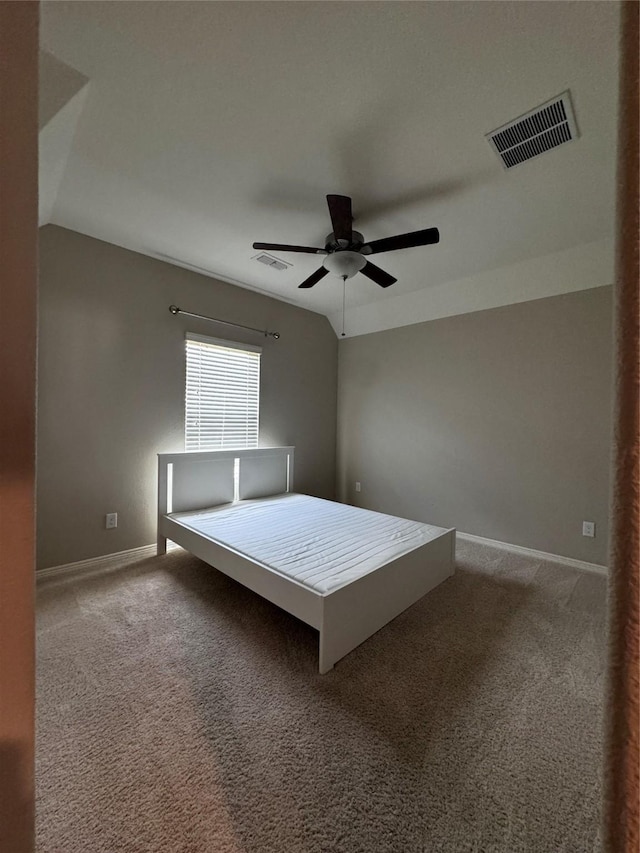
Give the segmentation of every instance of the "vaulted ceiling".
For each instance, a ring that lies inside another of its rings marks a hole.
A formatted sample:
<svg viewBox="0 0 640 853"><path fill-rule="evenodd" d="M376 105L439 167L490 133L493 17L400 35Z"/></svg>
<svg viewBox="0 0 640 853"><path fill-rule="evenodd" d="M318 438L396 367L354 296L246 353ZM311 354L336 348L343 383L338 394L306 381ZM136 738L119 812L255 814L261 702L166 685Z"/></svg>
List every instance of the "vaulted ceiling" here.
<svg viewBox="0 0 640 853"><path fill-rule="evenodd" d="M440 228L441 244L377 256L376 261L400 280L386 291L360 275L347 281L348 333L357 333L611 282L615 179L618 3L610 2L157 2L44 2L42 11L41 130L41 219L147 254L202 269L210 274L329 315L337 328L342 304L342 282L329 276L310 291L296 288L319 264L316 256L280 254L291 266L282 273L256 262L253 240L322 246L330 226L324 195L336 192L352 196L357 227L369 240L432 226ZM508 171L503 168L484 135L567 89L571 90L580 138Z"/></svg>

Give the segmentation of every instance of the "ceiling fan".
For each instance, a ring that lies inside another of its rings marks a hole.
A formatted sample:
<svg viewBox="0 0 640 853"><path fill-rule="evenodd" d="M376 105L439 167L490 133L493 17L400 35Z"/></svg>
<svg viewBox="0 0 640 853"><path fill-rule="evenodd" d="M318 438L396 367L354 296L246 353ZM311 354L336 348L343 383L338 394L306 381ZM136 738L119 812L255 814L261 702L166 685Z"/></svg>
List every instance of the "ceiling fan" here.
<svg viewBox="0 0 640 853"><path fill-rule="evenodd" d="M436 227L387 238L366 242L362 234L352 229L352 202L350 197L339 195L326 195L333 230L326 238L324 248L254 242L252 248L270 251L285 251L325 255L321 267L298 286L302 288L311 288L330 272L345 280L360 272L380 286L386 288L398 280L366 259L368 255L414 247L439 243L439 232Z"/></svg>

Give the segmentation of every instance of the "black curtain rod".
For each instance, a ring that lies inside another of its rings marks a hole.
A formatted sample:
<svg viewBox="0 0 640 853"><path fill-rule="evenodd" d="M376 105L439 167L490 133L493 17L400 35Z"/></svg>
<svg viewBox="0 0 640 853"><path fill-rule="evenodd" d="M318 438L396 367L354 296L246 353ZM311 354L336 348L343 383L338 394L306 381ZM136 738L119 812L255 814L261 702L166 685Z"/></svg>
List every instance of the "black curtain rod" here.
<svg viewBox="0 0 640 853"><path fill-rule="evenodd" d="M173 315L182 314L196 318L222 324L255 332L262 334L266 337L272 337L276 340L280 338L280 333L278 332L259 329L241 324L223 320L187 311L184 310L175 305L169 306L169 310Z"/></svg>

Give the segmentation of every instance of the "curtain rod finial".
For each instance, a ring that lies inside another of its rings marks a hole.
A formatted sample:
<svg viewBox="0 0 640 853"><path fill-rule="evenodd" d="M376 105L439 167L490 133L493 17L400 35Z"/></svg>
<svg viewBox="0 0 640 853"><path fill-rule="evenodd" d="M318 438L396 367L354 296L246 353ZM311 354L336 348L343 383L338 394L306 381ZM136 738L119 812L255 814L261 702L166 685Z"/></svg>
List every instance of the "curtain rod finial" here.
<svg viewBox="0 0 640 853"><path fill-rule="evenodd" d="M169 310L173 315L177 315L180 311L179 307L175 305L169 305Z"/></svg>

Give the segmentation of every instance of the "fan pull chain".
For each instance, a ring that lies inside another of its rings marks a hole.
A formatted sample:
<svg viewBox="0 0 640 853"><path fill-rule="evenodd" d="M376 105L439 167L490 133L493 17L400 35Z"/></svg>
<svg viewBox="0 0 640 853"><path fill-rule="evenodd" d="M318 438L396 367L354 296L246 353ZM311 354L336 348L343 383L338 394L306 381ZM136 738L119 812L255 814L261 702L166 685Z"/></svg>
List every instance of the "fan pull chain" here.
<svg viewBox="0 0 640 853"><path fill-rule="evenodd" d="M343 295L342 318L342 331L341 336L344 337L345 335L345 313L346 291L346 283L347 277L346 275L342 277L343 279Z"/></svg>

